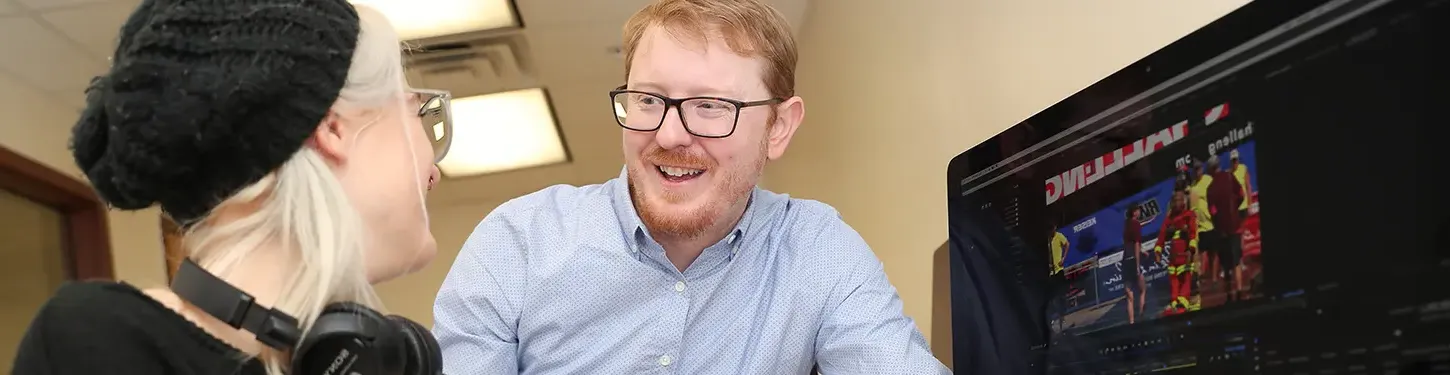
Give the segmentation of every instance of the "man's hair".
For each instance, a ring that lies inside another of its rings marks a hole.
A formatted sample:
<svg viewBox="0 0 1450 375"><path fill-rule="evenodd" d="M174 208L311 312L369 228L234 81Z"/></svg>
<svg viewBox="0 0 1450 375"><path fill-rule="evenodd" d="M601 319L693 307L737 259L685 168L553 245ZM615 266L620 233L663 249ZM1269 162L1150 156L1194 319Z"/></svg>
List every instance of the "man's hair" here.
<svg viewBox="0 0 1450 375"><path fill-rule="evenodd" d="M784 99L795 96L794 86L796 65L798 58L797 46L788 22L778 10L757 0L657 0L633 15L626 23L623 30L623 50L625 58L625 78L630 72L630 66L642 36L653 25L677 38L706 43L712 38L722 38L730 50L741 56L763 58L766 63L762 74L765 86L773 98ZM739 100L757 100L762 98L735 98Z"/></svg>

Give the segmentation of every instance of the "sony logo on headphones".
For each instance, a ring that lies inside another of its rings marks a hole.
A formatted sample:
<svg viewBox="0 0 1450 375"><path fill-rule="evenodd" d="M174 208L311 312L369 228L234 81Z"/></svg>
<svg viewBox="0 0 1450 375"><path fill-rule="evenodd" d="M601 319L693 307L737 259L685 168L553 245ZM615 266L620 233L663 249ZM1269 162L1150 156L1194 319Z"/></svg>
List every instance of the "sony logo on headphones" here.
<svg viewBox="0 0 1450 375"><path fill-rule="evenodd" d="M338 374L338 370L349 368L356 359L348 349L344 348L333 360L323 375L333 375ZM350 375L358 375L355 371Z"/></svg>

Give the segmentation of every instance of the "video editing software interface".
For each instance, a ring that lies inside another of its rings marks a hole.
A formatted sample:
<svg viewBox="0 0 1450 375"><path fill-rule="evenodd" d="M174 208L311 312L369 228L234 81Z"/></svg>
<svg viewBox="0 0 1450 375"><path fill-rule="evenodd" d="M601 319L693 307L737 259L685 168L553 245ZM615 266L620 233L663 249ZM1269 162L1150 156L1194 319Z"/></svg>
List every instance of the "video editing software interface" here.
<svg viewBox="0 0 1450 375"><path fill-rule="evenodd" d="M1429 180L1445 178L1444 156L1430 156L1450 118L1450 1L1325 1L1263 33L1161 82L1151 82L1060 125L1036 116L958 158L983 161L953 160L950 203L954 342L957 370L1010 374L1450 374L1450 228L1445 189Z"/></svg>

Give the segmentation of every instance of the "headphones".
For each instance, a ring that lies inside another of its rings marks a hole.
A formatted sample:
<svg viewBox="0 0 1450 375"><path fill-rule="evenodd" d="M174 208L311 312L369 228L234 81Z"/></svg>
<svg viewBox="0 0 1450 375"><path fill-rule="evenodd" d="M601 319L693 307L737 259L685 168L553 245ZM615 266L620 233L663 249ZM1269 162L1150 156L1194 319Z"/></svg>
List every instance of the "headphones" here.
<svg viewBox="0 0 1450 375"><path fill-rule="evenodd" d="M442 371L442 356L437 342L428 329L413 321L396 315L385 316L361 304L346 302L329 304L322 311L307 334L303 336L296 318L282 312L258 305L253 297L206 271L188 258L181 263L171 286L173 292L196 307L233 327L251 332L264 344L278 350L291 350L290 375L440 375Z"/></svg>

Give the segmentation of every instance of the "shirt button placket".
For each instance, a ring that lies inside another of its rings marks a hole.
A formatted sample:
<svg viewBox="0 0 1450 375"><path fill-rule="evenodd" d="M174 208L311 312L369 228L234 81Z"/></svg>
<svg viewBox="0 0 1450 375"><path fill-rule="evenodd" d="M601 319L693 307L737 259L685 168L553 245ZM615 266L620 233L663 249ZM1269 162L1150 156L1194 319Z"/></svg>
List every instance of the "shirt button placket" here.
<svg viewBox="0 0 1450 375"><path fill-rule="evenodd" d="M684 280L678 280L669 287L677 297L672 299L673 309L670 320L671 325L669 327L674 330L673 345L669 347L670 352L662 353L655 361L660 368L667 368L675 365L678 360L677 356L683 342L688 319L688 314L691 304L689 297L685 292L688 286Z"/></svg>

